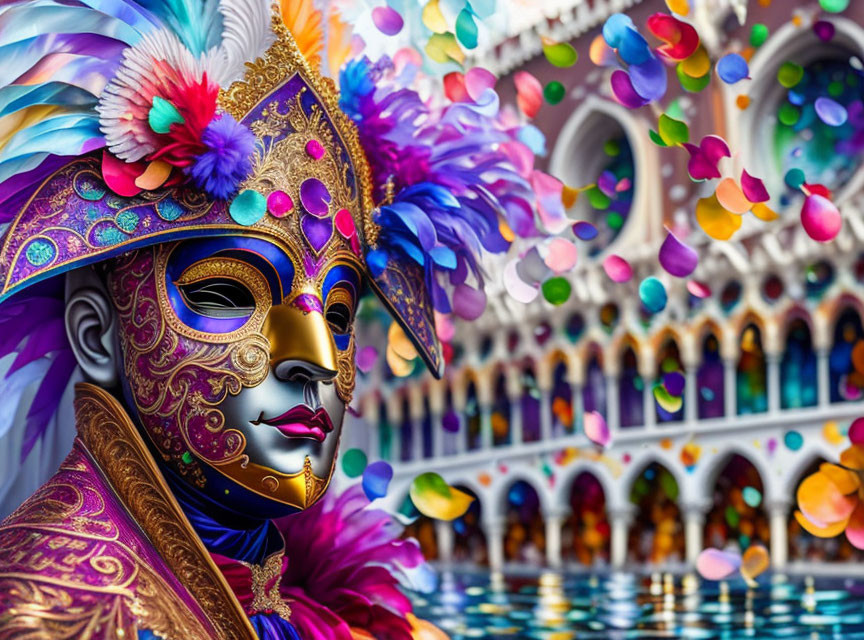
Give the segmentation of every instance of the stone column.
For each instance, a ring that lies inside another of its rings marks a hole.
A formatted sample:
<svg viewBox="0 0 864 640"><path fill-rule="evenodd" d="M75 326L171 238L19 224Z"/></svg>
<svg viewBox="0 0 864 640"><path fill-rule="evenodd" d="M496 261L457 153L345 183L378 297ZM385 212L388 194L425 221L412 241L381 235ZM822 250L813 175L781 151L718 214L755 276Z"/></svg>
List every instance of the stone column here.
<svg viewBox="0 0 864 640"><path fill-rule="evenodd" d="M697 366L686 366L685 371L685 386L684 409L684 420L688 423L695 423L698 419L698 404L699 394L697 374Z"/></svg>
<svg viewBox="0 0 864 640"><path fill-rule="evenodd" d="M788 518L790 506L788 501L780 500L769 502L766 506L768 512L770 525L770 556L773 570L782 570L786 567L788 559Z"/></svg>
<svg viewBox="0 0 864 640"><path fill-rule="evenodd" d="M607 391L606 398L606 410L607 415L605 416L610 432L617 432L620 428L619 395L618 376L607 375L606 380L606 387Z"/></svg>
<svg viewBox="0 0 864 640"><path fill-rule="evenodd" d="M523 421L521 397L521 393L517 395L510 395L509 399L510 407L510 441L512 445L520 445L524 442L523 431Z"/></svg>
<svg viewBox="0 0 864 640"><path fill-rule="evenodd" d="M830 350L827 348L821 348L817 350L817 373L818 395L818 406L822 407L826 407L830 405L830 371L829 358Z"/></svg>
<svg viewBox="0 0 864 640"><path fill-rule="evenodd" d="M484 527L486 535L490 571L494 572L502 570L504 563L504 545L505 523L501 518L485 523Z"/></svg>
<svg viewBox="0 0 864 640"><path fill-rule="evenodd" d="M431 415L432 435L432 454L433 458L439 458L444 456L444 438L445 434L442 420L443 416L441 412L437 411L433 411Z"/></svg>
<svg viewBox="0 0 864 640"><path fill-rule="evenodd" d="M768 411L771 413L776 413L780 411L781 404L780 373L780 355L771 353L773 354L766 354L766 381L768 401Z"/></svg>
<svg viewBox="0 0 864 640"><path fill-rule="evenodd" d="M695 566L699 555L703 549L704 539L704 528L705 516L710 506L706 504L687 504L682 506L682 510L684 523L685 543L685 560L690 566Z"/></svg>
<svg viewBox="0 0 864 640"><path fill-rule="evenodd" d="M729 359L724 359L724 414L727 419L733 419L737 414L737 361Z"/></svg>
<svg viewBox="0 0 864 640"><path fill-rule="evenodd" d="M454 532L452 522L447 521L437 520L435 523L436 535L439 561L446 566L452 564L454 543Z"/></svg>
<svg viewBox="0 0 864 640"><path fill-rule="evenodd" d="M613 569L619 569L624 566L627 560L629 528L633 518L635 509L630 505L621 508L610 510L608 514L611 529L610 552L610 563Z"/></svg>
<svg viewBox="0 0 864 640"><path fill-rule="evenodd" d="M571 405L573 413L573 433L576 434L581 433L583 417L585 411L584 407L583 386L579 384L571 383L571 388L572 396Z"/></svg>
<svg viewBox="0 0 864 640"><path fill-rule="evenodd" d="M479 404L480 428L480 448L485 450L492 448L493 444L492 413L492 407L487 404ZM468 433L466 421L465 439L467 444Z"/></svg>
<svg viewBox="0 0 864 640"><path fill-rule="evenodd" d="M645 429L653 429L657 426L656 412L652 388L653 386L649 378L643 377L644 384L642 393L643 403L643 418Z"/></svg>
<svg viewBox="0 0 864 640"><path fill-rule="evenodd" d="M540 437L541 441L547 441L554 437L561 434L553 434L552 413L552 405L551 390L542 388L540 390L541 397L540 400Z"/></svg>
<svg viewBox="0 0 864 640"><path fill-rule="evenodd" d="M562 563L562 528L565 521L565 515L557 511L553 511L545 516L546 543L546 560L547 564L550 568L557 569L561 567Z"/></svg>

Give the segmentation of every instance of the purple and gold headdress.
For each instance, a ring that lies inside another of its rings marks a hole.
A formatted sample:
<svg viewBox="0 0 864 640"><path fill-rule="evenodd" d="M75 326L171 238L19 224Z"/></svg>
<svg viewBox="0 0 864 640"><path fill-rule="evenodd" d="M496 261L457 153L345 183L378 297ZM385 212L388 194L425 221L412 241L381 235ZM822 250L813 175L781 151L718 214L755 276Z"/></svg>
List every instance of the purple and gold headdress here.
<svg viewBox="0 0 864 640"><path fill-rule="evenodd" d="M422 101L416 91L400 85L388 62L351 61L342 69L340 98L333 82L317 72L316 43L301 50L287 25L283 17L297 8L271 9L265 0L11 0L0 5L0 222L5 227L0 243L0 356L10 360L0 391L24 386L22 371L44 377L27 417L22 460L39 437L41 426L53 413L74 366L63 328L63 303L53 276L145 246L191 237L258 232L289 236L319 254L335 236L347 243L367 267L369 281L435 375L441 375L443 363L435 328L434 311L477 317L484 306L481 252L505 252L515 234L533 236L535 205L525 147L498 121L498 99L491 87L475 100L439 106ZM14 416L0 417L0 438L9 428Z"/></svg>

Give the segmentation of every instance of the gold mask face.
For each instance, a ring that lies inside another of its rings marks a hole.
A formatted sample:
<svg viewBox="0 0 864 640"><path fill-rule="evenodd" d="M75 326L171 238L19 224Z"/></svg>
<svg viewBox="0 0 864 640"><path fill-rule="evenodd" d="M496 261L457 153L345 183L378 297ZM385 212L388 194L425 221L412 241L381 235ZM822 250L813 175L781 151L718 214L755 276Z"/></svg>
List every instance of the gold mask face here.
<svg viewBox="0 0 864 640"><path fill-rule="evenodd" d="M141 250L116 261L109 278L112 296L117 307L126 386L145 430L168 463L197 488L222 487L226 479L265 499L302 509L312 505L322 494L332 476L345 408L351 397L355 377L353 316L362 283L360 263L348 245L336 245L316 258L299 242L292 244L261 234L198 239Z"/></svg>

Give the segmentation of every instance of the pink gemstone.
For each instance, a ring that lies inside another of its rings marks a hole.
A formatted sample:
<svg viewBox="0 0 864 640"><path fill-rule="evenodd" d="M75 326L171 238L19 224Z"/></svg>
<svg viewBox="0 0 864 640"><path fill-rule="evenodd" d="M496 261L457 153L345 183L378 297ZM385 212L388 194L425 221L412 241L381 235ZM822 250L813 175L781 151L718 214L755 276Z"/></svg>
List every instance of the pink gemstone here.
<svg viewBox="0 0 864 640"><path fill-rule="evenodd" d="M307 154L315 160L318 160L325 155L325 150L322 144L316 139L312 139L306 143L306 150Z"/></svg>
<svg viewBox="0 0 864 640"><path fill-rule="evenodd" d="M334 223L337 230L344 238L350 238L356 234L355 224L353 218L348 210L343 208L337 212L334 219Z"/></svg>
<svg viewBox="0 0 864 640"><path fill-rule="evenodd" d="M294 204L290 196L283 191L279 190L269 193L267 200L267 207L270 213L276 217L281 218L293 209Z"/></svg>

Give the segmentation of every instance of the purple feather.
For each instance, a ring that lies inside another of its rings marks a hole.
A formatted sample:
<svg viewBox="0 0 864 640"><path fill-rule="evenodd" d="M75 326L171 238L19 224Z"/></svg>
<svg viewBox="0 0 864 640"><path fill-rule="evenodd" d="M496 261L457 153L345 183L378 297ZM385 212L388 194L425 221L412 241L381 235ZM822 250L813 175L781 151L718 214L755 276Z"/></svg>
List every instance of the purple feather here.
<svg viewBox="0 0 864 640"><path fill-rule="evenodd" d="M240 183L248 176L252 169L252 155L256 141L254 134L245 126L239 123L230 115L226 113L215 119L206 127L202 136L202 143L208 148L185 170L197 186L216 198L227 199L236 192Z"/></svg>

